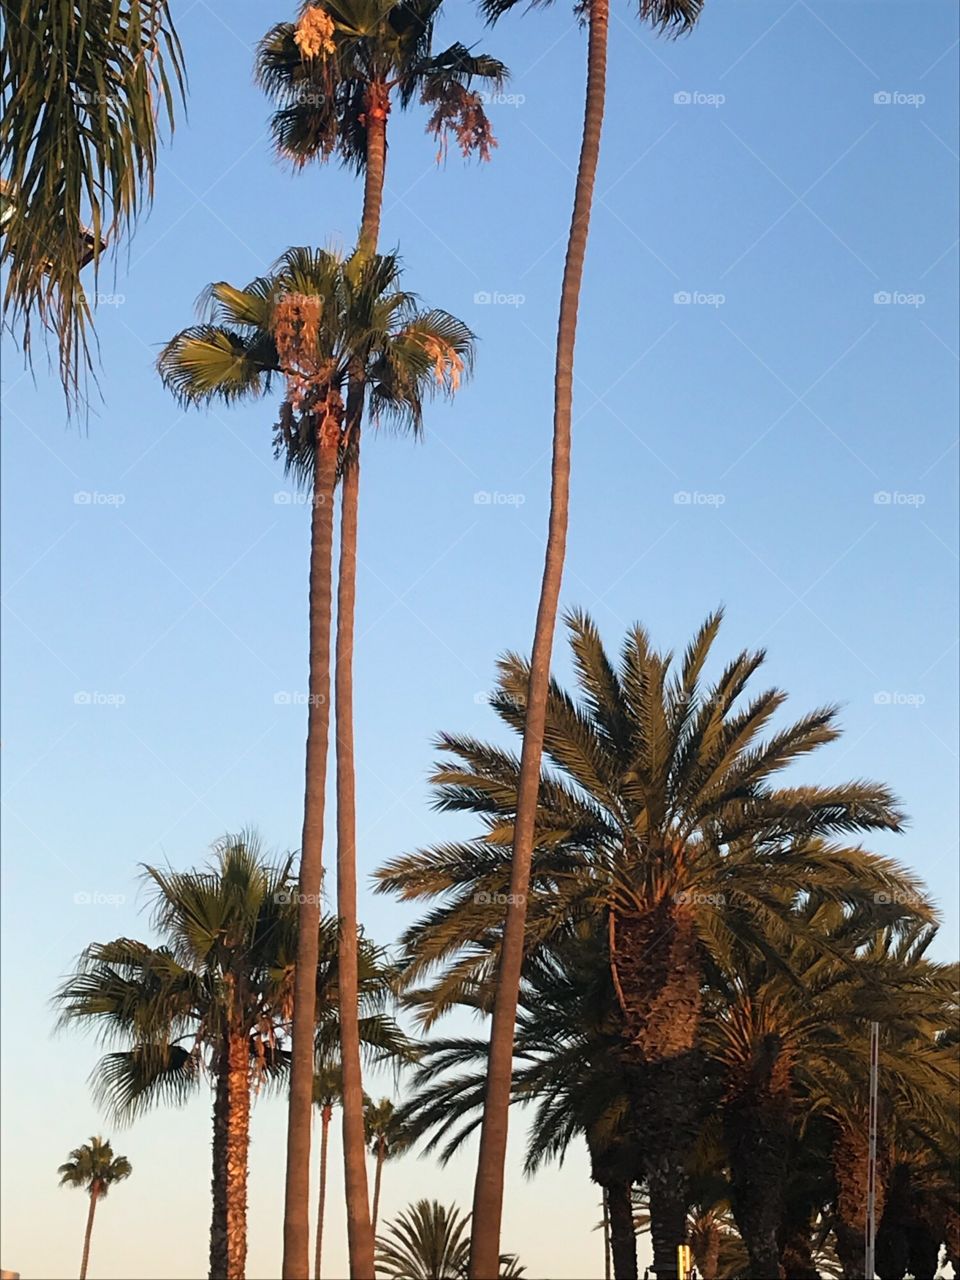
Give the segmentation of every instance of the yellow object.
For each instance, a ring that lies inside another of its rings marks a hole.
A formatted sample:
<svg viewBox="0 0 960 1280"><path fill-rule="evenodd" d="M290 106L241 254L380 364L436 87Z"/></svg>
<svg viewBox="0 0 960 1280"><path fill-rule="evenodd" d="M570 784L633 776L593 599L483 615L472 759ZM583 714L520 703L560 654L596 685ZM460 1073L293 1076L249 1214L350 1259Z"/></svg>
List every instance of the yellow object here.
<svg viewBox="0 0 960 1280"><path fill-rule="evenodd" d="M677 1247L677 1254L678 1272L679 1280L688 1280L692 1271L692 1257L690 1245L682 1244Z"/></svg>

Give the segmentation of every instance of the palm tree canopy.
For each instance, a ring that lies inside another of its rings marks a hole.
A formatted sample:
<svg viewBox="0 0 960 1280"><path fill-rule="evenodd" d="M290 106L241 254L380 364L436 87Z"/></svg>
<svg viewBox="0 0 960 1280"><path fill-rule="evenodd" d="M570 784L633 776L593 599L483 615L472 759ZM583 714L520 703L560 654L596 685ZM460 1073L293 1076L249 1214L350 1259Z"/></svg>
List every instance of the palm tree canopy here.
<svg viewBox="0 0 960 1280"><path fill-rule="evenodd" d="M111 1142L95 1135L85 1144L71 1151L69 1160L58 1168L60 1185L83 1189L99 1198L105 1197L111 1186L129 1177L133 1168L125 1156L114 1156Z"/></svg>
<svg viewBox="0 0 960 1280"><path fill-rule="evenodd" d="M278 151L299 165L337 153L343 162L361 171L365 165L367 134L364 121L371 85L396 94L403 108L416 98L434 109L427 128L441 139L452 131L466 156L474 150L484 159L495 144L480 95L472 88L475 81L499 89L508 73L501 62L456 43L436 54L432 52L433 30L442 0L324 0L323 5L305 3L299 23L278 23L264 37L257 51L258 82L277 104L270 124Z"/></svg>
<svg viewBox="0 0 960 1280"><path fill-rule="evenodd" d="M702 13L704 0L639 0L639 18L648 23L657 31L674 35L685 34L693 28ZM480 0L480 9L492 24L516 6L520 0ZM539 6L549 4L553 0L532 0L533 4Z"/></svg>
<svg viewBox="0 0 960 1280"><path fill-rule="evenodd" d="M463 1214L459 1208L424 1199L411 1205L390 1224L385 1234L377 1238L376 1273L391 1280L465 1280L469 1255L469 1214ZM500 1275L504 1277L519 1277L524 1273L513 1255L502 1255Z"/></svg>
<svg viewBox="0 0 960 1280"><path fill-rule="evenodd" d="M229 401L266 392L278 375L287 381L275 445L291 473L307 483L314 466L315 431L306 429L312 413L332 392L341 402L351 379L366 389L374 418L420 432L425 401L436 393L451 395L472 367L475 335L457 319L440 309L421 310L416 296L400 288L400 260L394 255L353 255L346 260L326 250L287 249L269 274L239 289L224 282L211 284L201 297L206 320L177 334L163 349L157 363L162 379L184 404L202 404L217 399Z"/></svg>
<svg viewBox="0 0 960 1280"><path fill-rule="evenodd" d="M410 1145L411 1136L401 1111L390 1099L384 1098L377 1102L367 1099L364 1108L364 1123L367 1139L371 1153L387 1159L403 1154Z"/></svg>
<svg viewBox="0 0 960 1280"><path fill-rule="evenodd" d="M93 290L105 244L130 232L143 202L152 196L162 118L173 128L175 97L184 95L184 61L167 0L58 0L38 6L33 0L15 0L5 5L0 57L0 167L4 182L3 238L0 259L7 276L2 313L20 325L25 356L30 360L32 319L53 334L59 346L60 375L69 403L81 397L81 377L92 365L88 336L93 313L80 270L91 262Z"/></svg>
<svg viewBox="0 0 960 1280"><path fill-rule="evenodd" d="M160 947L125 938L90 945L55 997L61 1009L61 1024L80 1023L111 1048L94 1071L96 1093L120 1119L130 1119L157 1102L180 1104L198 1087L231 1033L248 1037L252 1078L260 1084L279 1086L289 1070L289 1052L286 1045L292 1011L298 907L292 855L269 863L254 832L246 832L219 840L207 868L183 872L145 868L145 878L152 890L154 923L165 939ZM363 938L360 949L361 1037L370 1057L412 1056L412 1047L387 1011L396 983L396 969L382 950ZM338 1042L337 923L328 917L321 922L317 990L316 1053L320 1066L330 1062Z"/></svg>
<svg viewBox="0 0 960 1280"><path fill-rule="evenodd" d="M849 835L901 829L903 818L888 788L861 780L837 785L780 783L776 775L839 736L835 707L823 707L782 728L770 728L787 697L776 687L742 697L765 655L742 651L708 687L702 676L722 620L719 611L707 619L679 661L656 651L640 625L628 631L618 665L607 655L594 622L582 612L567 617L578 696L551 683L527 922L531 945L561 936L576 920L606 920L607 913L681 911L691 919L703 951L730 961L739 938L775 952L777 942L806 927L790 907L813 889L850 911L863 910L890 922L934 918L919 883L895 863L846 842ZM432 1016L488 975L498 953L503 897L508 892L519 764L515 754L462 735L442 734L437 742L446 755L433 776L438 810L472 814L483 827L480 836L395 858L378 872L378 890L409 900L442 900L404 934L413 976L444 964ZM523 734L529 665L514 653L501 659L493 708L511 730Z"/></svg>

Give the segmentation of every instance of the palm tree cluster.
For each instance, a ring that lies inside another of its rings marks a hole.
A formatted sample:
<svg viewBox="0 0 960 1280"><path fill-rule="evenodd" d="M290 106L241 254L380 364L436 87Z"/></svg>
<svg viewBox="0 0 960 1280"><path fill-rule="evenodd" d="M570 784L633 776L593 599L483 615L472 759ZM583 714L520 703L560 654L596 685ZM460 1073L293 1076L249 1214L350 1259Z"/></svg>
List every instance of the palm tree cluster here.
<svg viewBox="0 0 960 1280"><path fill-rule="evenodd" d="M300 858L268 859L252 832L224 837L197 871L146 869L159 944L123 938L91 944L57 994L62 1021L92 1028L106 1044L94 1089L119 1120L159 1102L180 1103L205 1083L214 1091L210 1276L239 1280L245 1270L249 1117L257 1093L282 1088L288 1097L282 1277L309 1276L311 1124L320 1111L320 1186L313 1268L321 1275L329 1125L340 1108L350 1276L492 1277L520 1272L500 1243L510 1105L533 1106L528 1171L585 1140L618 1278L637 1275L636 1229L649 1227L658 1280L678 1277L678 1244L691 1243L700 1275L811 1276L827 1265L860 1276L866 1215L867 1044L872 1024L881 1025L877 1260L885 1277L908 1266L926 1275L942 1242L957 1259L957 970L928 958L938 918L915 876L863 844L905 824L894 794L877 782L795 782L809 755L838 738L836 707L781 721L785 693L752 685L764 655L744 651L704 683L722 618L711 614L679 660L656 650L642 627L633 627L614 661L585 613L567 617L577 691L550 679L569 518L574 357L587 244L606 102L610 0L577 0L587 46L583 128L560 296L554 377L549 523L530 659L503 657L493 709L521 742L519 754L460 734L441 735L435 804L478 823L475 837L394 858L377 874L378 891L429 904L391 956L364 936L358 898L353 677L361 450L365 426L385 422L419 436L432 397L453 397L473 370L475 336L465 323L405 288L399 255L379 251L392 114L422 107L437 148L488 161L496 144L483 100L509 76L503 63L458 41L434 48L442 0L309 0L259 41L254 74L268 98L274 151L298 170L336 158L362 178L357 247L343 254L306 245L283 249L268 272L241 286L217 280L201 294L201 316L164 343L156 366L163 383L185 407L276 397L268 421L273 454L310 497L306 749ZM166 0L22 3L9 9L0 46L3 304L29 359L31 319L54 335L68 398L81 401L92 311L79 274L124 240L152 192L161 121L172 127L185 64ZM445 1159L475 1130L479 1148L471 1212L422 1200L376 1236L384 1163L421 1139ZM83 1269L96 1202L110 1185L111 1151L97 1139L60 1172L91 1192ZM416 1060L412 1094L400 1105L366 1096L363 1066L387 1056L398 1067ZM640 0L637 16L659 34L681 35L697 25L703 0ZM486 1037L423 1037L441 1016L462 1007L490 1020ZM323 849L333 702L337 857ZM491 25L513 11L516 0L479 0ZM335 910L322 915L326 865L336 861ZM398 1000L418 1025L411 1039L394 1016ZM367 1154L376 1160L371 1206Z"/></svg>

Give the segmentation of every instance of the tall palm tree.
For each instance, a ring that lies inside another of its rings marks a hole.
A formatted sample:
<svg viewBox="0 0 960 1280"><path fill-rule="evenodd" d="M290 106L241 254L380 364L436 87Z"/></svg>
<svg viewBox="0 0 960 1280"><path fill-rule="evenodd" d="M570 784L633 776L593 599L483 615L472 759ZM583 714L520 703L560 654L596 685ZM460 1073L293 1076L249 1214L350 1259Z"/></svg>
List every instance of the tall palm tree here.
<svg viewBox="0 0 960 1280"><path fill-rule="evenodd" d="M411 1136L400 1111L390 1099L384 1098L376 1103L369 1099L364 1110L365 1129L369 1148L376 1160L374 1190L371 1217L372 1227L375 1232L378 1219L383 1162L403 1153L409 1145Z"/></svg>
<svg viewBox="0 0 960 1280"><path fill-rule="evenodd" d="M434 22L442 0L329 0L324 5L305 3L298 23L279 23L266 34L258 49L257 65L259 82L278 104L271 123L278 151L300 167L313 159L327 160L333 152L364 175L363 211L358 248L363 255L377 252L386 160L388 118L394 97L405 109L417 95L435 108L429 125L441 140L453 129L465 155L475 150L486 159L494 140L479 95L470 89L474 79L499 87L507 73L501 63L456 44L435 55L432 48ZM347 433L342 456L341 516L337 611L335 704L336 724L338 912L343 926L341 967L345 988L351 982L357 901L353 673L361 430L367 388L360 366L351 375L347 404ZM366 1277L373 1263L373 1230L368 1217L362 1106L363 1090L355 1030L349 1017L343 1019L343 1142L352 1274ZM287 1173L283 1273L286 1278L306 1274L308 1154L294 1141Z"/></svg>
<svg viewBox="0 0 960 1280"><path fill-rule="evenodd" d="M446 1206L437 1201L423 1199L411 1205L389 1225L386 1234L377 1238L377 1274L391 1280L465 1280L469 1256L469 1242L467 1235L470 1218L455 1206ZM505 1278L520 1277L524 1271L514 1255L501 1255L494 1275Z"/></svg>
<svg viewBox="0 0 960 1280"><path fill-rule="evenodd" d="M165 381L187 404L259 394L278 375L287 380L276 443L289 472L311 489L313 502L310 572L310 667L304 823L300 871L300 945L294 1001L292 1074L289 1106L284 1238L284 1277L301 1277L307 1274L310 1131L314 1065L312 1052L313 992L306 976L317 967L311 932L319 916L329 711L333 501L338 471L349 453L367 399L372 415L420 431L424 404L434 392L452 393L472 360L473 334L455 318L440 310L420 310L415 295L401 289L398 258L357 253L345 261L323 250L290 249L271 273L239 291L224 283L211 285L212 321L180 332L161 353L159 367ZM348 1014L341 1024L344 1148L351 1264L357 1275L369 1275L374 1264L367 1195L359 1035L354 1018ZM345 1010L353 1010L358 979L356 880L352 785L339 805L337 910L340 932L340 982ZM342 578L338 609L341 630L352 646L352 573ZM348 661L338 671L338 700L351 674ZM347 715L337 729L340 738L351 733Z"/></svg>
<svg viewBox="0 0 960 1280"><path fill-rule="evenodd" d="M125 1156L114 1156L111 1143L96 1135L87 1143L71 1151L69 1160L59 1167L60 1185L83 1189L88 1192L89 1202L79 1280L86 1280L91 1238L97 1204L99 1200L106 1197L111 1186L129 1177L133 1168Z"/></svg>
<svg viewBox="0 0 960 1280"><path fill-rule="evenodd" d="M674 670L672 655L656 653L641 626L628 632L618 667L606 654L593 621L581 613L568 618L579 699L552 683L546 707L545 746L554 771L541 779L527 913L527 943L541 946L583 919L603 922L635 1123L645 1135L644 1175L650 1191L656 1271L665 1280L676 1277L676 1244L684 1238L688 1200L683 1155L696 1133L701 1057L698 1044L705 968L729 955L738 939L761 949L792 937L791 895L817 891L851 909L877 910L888 919L930 915L917 883L895 864L842 842L845 835L900 828L901 816L888 789L873 783L777 786L776 774L838 736L835 708L822 708L762 738L787 695L774 688L759 693L743 706L738 701L764 654L741 652L708 689L700 681L722 618L708 617ZM438 741L448 757L435 774L438 808L476 814L485 830L479 838L395 859L378 873L381 890L420 900L443 894L443 901L405 933L414 978L434 964L447 965L440 988L450 1002L497 963L501 989L506 932L499 904L513 891L515 868L510 847L516 827L522 758L464 736L444 734ZM514 654L502 658L494 708L511 729L523 734L531 667Z"/></svg>
<svg viewBox="0 0 960 1280"><path fill-rule="evenodd" d="M327 1176L327 1158L329 1131L334 1106L342 1099L342 1072L338 1064L325 1066L314 1076L314 1101L321 1114L321 1128L318 1203L314 1274L315 1280L322 1280L322 1252Z"/></svg>
<svg viewBox="0 0 960 1280"><path fill-rule="evenodd" d="M289 1070L289 1037L297 946L298 908L290 854L274 864L267 861L256 835L245 833L218 840L210 863L202 869L180 872L147 867L144 875L151 892L154 922L165 941L157 947L126 938L90 945L56 995L63 1024L77 1023L116 1047L102 1058L94 1073L97 1095L120 1120L130 1120L157 1103L181 1104L208 1079L214 1089L210 1274L212 1280L242 1280L245 1268L248 1151L251 1098L262 1085L279 1085ZM384 1010L395 984L394 969L376 947L363 944L362 1035L375 1053L405 1052L406 1040ZM316 1021L315 1052L323 1061L338 1038L338 1007L336 922L328 919L317 927L318 961L314 971Z"/></svg>
<svg viewBox="0 0 960 1280"><path fill-rule="evenodd" d="M39 6L32 0L11 0L4 4L3 34L0 40L0 169L3 173L3 234L0 263L7 274L1 312L19 324L26 359L31 356L31 323L35 318L58 342L60 376L70 404L82 397L82 375L93 366L88 334L92 321L91 294L81 281L81 270L90 263L94 294L98 270L106 245L129 233L144 202L152 196L162 115L173 129L175 96L183 94L185 64L167 0L58 0Z"/></svg>
<svg viewBox="0 0 960 1280"><path fill-rule="evenodd" d="M587 78L584 117L573 209L561 289L555 368L550 510L543 571L533 639L513 840L512 868L490 1041L487 1091L473 1202L473 1219L484 1227L473 1234L470 1275L475 1280L491 1275L498 1254L503 1199L513 1039L523 958L526 909L535 837L541 758L544 746L551 659L567 538L572 432L573 369L580 294L605 106L609 0L583 0L577 11L588 23ZM659 30L687 31L697 20L704 0L640 0L640 16ZM481 0L481 8L492 21L514 7L518 0Z"/></svg>

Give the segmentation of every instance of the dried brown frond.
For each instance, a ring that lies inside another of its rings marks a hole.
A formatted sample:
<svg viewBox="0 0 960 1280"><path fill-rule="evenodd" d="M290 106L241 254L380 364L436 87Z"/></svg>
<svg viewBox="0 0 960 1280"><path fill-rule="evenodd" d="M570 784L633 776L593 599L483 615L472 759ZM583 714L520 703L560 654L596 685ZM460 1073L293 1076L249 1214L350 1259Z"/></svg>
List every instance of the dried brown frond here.
<svg viewBox="0 0 960 1280"><path fill-rule="evenodd" d="M475 152L483 162L489 160L493 148L498 145L479 94L468 90L457 84L450 84L437 96L424 97L424 101L432 105L434 109L427 123L427 130L438 139L439 145L437 156L438 164L446 157L450 135L454 136L464 157L468 158Z"/></svg>
<svg viewBox="0 0 960 1280"><path fill-rule="evenodd" d="M334 21L321 6L311 6L304 11L297 24L294 39L304 59L329 56L335 52L335 44L333 38L335 27Z"/></svg>

